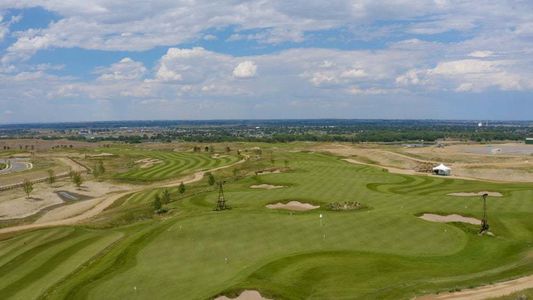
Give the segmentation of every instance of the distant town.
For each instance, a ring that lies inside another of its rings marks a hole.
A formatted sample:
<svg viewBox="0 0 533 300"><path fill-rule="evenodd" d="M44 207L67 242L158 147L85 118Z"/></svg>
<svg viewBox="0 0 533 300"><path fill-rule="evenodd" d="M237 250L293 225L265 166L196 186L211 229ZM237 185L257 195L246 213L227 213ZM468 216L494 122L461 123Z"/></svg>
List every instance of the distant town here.
<svg viewBox="0 0 533 300"><path fill-rule="evenodd" d="M365 142L380 142L385 143L412 142L411 146L443 140L455 140L481 142L502 141L529 141L533 135L533 121L425 120L374 120L311 119L307 120L216 120L194 121L119 121L97 122L0 125L0 139L23 139L64 140L88 142L100 142L107 141L131 143L184 141L191 142L218 142L231 141L264 142L318 141L329 142L333 141L358 143Z"/></svg>

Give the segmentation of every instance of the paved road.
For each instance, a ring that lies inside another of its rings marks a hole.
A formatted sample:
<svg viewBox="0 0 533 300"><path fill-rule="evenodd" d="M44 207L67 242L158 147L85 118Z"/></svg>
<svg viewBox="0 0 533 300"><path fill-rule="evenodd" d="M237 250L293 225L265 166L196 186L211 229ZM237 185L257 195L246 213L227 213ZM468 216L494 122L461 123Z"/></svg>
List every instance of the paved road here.
<svg viewBox="0 0 533 300"><path fill-rule="evenodd" d="M9 165L9 167L5 169L0 170L0 174L5 174L23 171L26 170L33 168L33 164L28 161L24 159L14 158L16 159L0 159L0 163L5 163Z"/></svg>

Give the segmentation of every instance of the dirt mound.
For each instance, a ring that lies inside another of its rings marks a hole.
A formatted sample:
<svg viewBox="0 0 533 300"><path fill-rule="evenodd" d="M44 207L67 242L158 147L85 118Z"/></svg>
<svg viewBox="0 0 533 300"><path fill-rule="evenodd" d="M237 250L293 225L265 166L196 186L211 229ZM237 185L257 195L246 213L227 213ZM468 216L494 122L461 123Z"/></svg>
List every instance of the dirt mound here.
<svg viewBox="0 0 533 300"><path fill-rule="evenodd" d="M220 296L214 299L215 300L273 300L266 298L262 297L260 293L256 291L250 290L244 290L238 297L234 298L229 298L226 296Z"/></svg>
<svg viewBox="0 0 533 300"><path fill-rule="evenodd" d="M434 222L445 223L458 222L471 224L476 225L480 225L481 221L475 218L470 217L466 217L456 214L446 215L446 216L434 214L426 213L419 217L424 220Z"/></svg>
<svg viewBox="0 0 533 300"><path fill-rule="evenodd" d="M503 196L501 193L497 192L479 191L481 192L460 192L447 194L447 195L452 196L466 197L477 196L482 196L483 194L487 194L490 196L497 197L501 197Z"/></svg>
<svg viewBox="0 0 533 300"><path fill-rule="evenodd" d="M266 205L267 208L272 209L281 209L297 211L304 211L316 209L320 207L321 206L315 206L311 204L307 203L302 203L298 201L291 201L285 204L280 202L273 204Z"/></svg>
<svg viewBox="0 0 533 300"><path fill-rule="evenodd" d="M278 189L283 188L286 186L281 186L266 184L260 184L258 185L254 185L250 186L250 188L255 189L269 189L267 190L274 189Z"/></svg>

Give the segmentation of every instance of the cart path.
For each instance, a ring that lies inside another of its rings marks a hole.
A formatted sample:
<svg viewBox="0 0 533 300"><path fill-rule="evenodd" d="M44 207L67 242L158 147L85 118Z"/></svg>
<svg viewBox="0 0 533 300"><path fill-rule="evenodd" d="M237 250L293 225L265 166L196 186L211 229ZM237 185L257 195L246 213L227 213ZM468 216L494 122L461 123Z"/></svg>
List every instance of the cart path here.
<svg viewBox="0 0 533 300"><path fill-rule="evenodd" d="M504 296L527 289L533 288L533 275L527 276L512 280L466 290L457 292L447 293L443 293L436 295L427 295L414 298L417 300L477 300L490 299Z"/></svg>

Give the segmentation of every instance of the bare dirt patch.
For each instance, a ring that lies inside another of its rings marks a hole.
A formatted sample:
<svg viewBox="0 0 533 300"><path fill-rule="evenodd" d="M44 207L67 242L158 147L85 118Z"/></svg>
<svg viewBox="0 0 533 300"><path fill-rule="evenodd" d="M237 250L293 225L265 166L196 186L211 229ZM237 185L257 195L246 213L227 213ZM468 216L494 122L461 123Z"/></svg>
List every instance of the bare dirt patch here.
<svg viewBox="0 0 533 300"><path fill-rule="evenodd" d="M215 300L273 300L268 298L264 298L259 292L252 290L244 290L240 295L235 298L230 298L226 296L220 296L214 299Z"/></svg>
<svg viewBox="0 0 533 300"><path fill-rule="evenodd" d="M505 296L526 289L533 288L533 275L524 277L508 281L461 291L450 293L444 293L437 295L429 295L418 297L415 300L477 300L490 299Z"/></svg>
<svg viewBox="0 0 533 300"><path fill-rule="evenodd" d="M250 188L255 189L268 189L266 190L277 189L284 188L285 186L272 185L268 184L260 184L258 185L254 185L250 186Z"/></svg>
<svg viewBox="0 0 533 300"><path fill-rule="evenodd" d="M164 162L158 159L150 158L146 158L144 159L143 159L135 161L136 164L140 164L139 168L140 167L142 169L146 169L158 164Z"/></svg>
<svg viewBox="0 0 533 300"><path fill-rule="evenodd" d="M22 189L17 189L5 191L0 194L0 220L19 219L27 217L37 213L42 210L53 206L67 202L73 202L78 201L85 202L92 198L100 197L108 193L127 189L127 186L118 186L110 183L89 181L85 182L82 189L78 189L69 182L64 181L55 183L53 187L44 183L34 185L34 190L31 195L31 198L27 199ZM43 217L49 214L54 214L55 208L45 214Z"/></svg>
<svg viewBox="0 0 533 300"><path fill-rule="evenodd" d="M296 211L306 211L316 209L320 207L321 206L316 206L308 203L304 203L297 201L289 201L289 202L285 204L280 202L273 204L266 205L267 208L272 209L282 209Z"/></svg>
<svg viewBox="0 0 533 300"><path fill-rule="evenodd" d="M426 213L425 213L419 218L432 222L446 223L457 222L466 223L474 225L480 225L481 221L478 219L470 217L466 217L456 214L446 215L446 216L434 214Z"/></svg>
<svg viewBox="0 0 533 300"><path fill-rule="evenodd" d="M496 197L500 197L504 196L502 194L498 192L481 191L479 192L460 192L447 194L447 195L452 196L464 197L481 196L485 194L488 194L488 196Z"/></svg>

